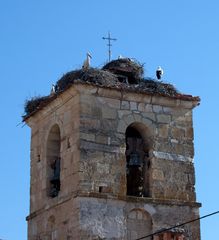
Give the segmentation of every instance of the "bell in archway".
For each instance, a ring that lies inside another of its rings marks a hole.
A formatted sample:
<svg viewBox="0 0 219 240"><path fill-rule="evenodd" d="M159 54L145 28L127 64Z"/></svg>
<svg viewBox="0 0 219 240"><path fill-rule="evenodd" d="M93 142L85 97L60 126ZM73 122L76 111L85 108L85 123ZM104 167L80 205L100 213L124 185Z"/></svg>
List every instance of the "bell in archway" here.
<svg viewBox="0 0 219 240"><path fill-rule="evenodd" d="M130 154L130 158L129 165L132 166L141 166L142 165L142 161L139 154L137 152L133 152Z"/></svg>

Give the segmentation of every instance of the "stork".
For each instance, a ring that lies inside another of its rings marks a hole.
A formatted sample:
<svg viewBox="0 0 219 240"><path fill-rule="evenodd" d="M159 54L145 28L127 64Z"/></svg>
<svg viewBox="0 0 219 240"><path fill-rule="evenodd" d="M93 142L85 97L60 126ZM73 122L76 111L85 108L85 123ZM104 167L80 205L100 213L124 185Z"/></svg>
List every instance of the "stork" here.
<svg viewBox="0 0 219 240"><path fill-rule="evenodd" d="M82 67L84 69L88 69L90 66L90 59L92 58L90 53L88 52L86 55L86 59L83 64Z"/></svg>
<svg viewBox="0 0 219 240"><path fill-rule="evenodd" d="M156 71L156 76L159 81L164 73L163 69L159 66Z"/></svg>
<svg viewBox="0 0 219 240"><path fill-rule="evenodd" d="M51 94L55 94L56 92L56 87L53 83L51 89Z"/></svg>

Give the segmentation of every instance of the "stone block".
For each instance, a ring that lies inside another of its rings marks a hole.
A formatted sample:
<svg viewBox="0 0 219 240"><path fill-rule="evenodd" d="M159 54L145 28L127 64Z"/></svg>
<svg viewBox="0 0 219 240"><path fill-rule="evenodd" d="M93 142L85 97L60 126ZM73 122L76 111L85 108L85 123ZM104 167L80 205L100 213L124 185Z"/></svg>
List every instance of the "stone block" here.
<svg viewBox="0 0 219 240"><path fill-rule="evenodd" d="M91 141L94 142L95 140L95 135L93 134L81 132L80 134L80 138L87 141Z"/></svg>
<svg viewBox="0 0 219 240"><path fill-rule="evenodd" d="M95 139L97 143L104 144L109 144L110 143L109 140L110 138L108 136L100 135L96 135L96 139Z"/></svg>
<svg viewBox="0 0 219 240"><path fill-rule="evenodd" d="M167 107L163 106L163 112L169 114L175 114L173 113L177 111L176 108L172 107Z"/></svg>
<svg viewBox="0 0 219 240"><path fill-rule="evenodd" d="M130 105L130 109L133 110L137 110L137 103L136 102L132 102L131 100Z"/></svg>
<svg viewBox="0 0 219 240"><path fill-rule="evenodd" d="M110 165L106 163L101 163L97 162L97 172L102 175L109 174L110 170Z"/></svg>
<svg viewBox="0 0 219 240"><path fill-rule="evenodd" d="M125 131L127 127L134 122L135 122L135 118L134 118L133 114L129 114L131 115L125 116L123 118L125 125L122 127L124 127L123 130L125 127Z"/></svg>
<svg viewBox="0 0 219 240"><path fill-rule="evenodd" d="M85 128L89 129L98 130L100 127L100 121L99 119L95 119L84 117L83 116L80 120L80 128Z"/></svg>
<svg viewBox="0 0 219 240"><path fill-rule="evenodd" d="M151 132L155 131L154 130L154 127L152 123L152 120L151 120L147 118L142 118L142 123L143 123L147 126L145 127L150 127Z"/></svg>
<svg viewBox="0 0 219 240"><path fill-rule="evenodd" d="M142 102L149 102L151 101L150 96L145 96L144 94L129 92L124 92L123 95L123 99L127 101Z"/></svg>
<svg viewBox="0 0 219 240"><path fill-rule="evenodd" d="M105 105L111 108L118 109L120 109L120 100L111 98L101 97L97 97L98 105L98 106L102 105L103 106Z"/></svg>
<svg viewBox="0 0 219 240"><path fill-rule="evenodd" d="M79 83L78 83L74 85L74 88L79 91L82 96L82 94L87 95L96 94L98 88L92 85L91 87L91 85L87 85ZM70 89L72 89L71 87Z"/></svg>
<svg viewBox="0 0 219 240"><path fill-rule="evenodd" d="M140 112L144 112L145 110L145 103L139 103L138 105L138 109Z"/></svg>
<svg viewBox="0 0 219 240"><path fill-rule="evenodd" d="M167 97L155 96L153 96L152 99L152 104L160 105L162 106L166 106L170 107L168 106L176 107L180 105L181 103L179 99L175 99Z"/></svg>
<svg viewBox="0 0 219 240"><path fill-rule="evenodd" d="M127 126L126 122L124 120L120 120L118 124L117 131L120 133L125 133Z"/></svg>
<svg viewBox="0 0 219 240"><path fill-rule="evenodd" d="M191 127L187 128L186 127L185 133L185 137L189 139L193 139L194 137L194 135L193 128Z"/></svg>
<svg viewBox="0 0 219 240"><path fill-rule="evenodd" d="M145 107L145 112L153 112L153 109L151 104L146 104Z"/></svg>
<svg viewBox="0 0 219 240"><path fill-rule="evenodd" d="M164 179L164 174L162 170L157 169L153 169L152 173L152 177L154 180L158 180L163 181Z"/></svg>
<svg viewBox="0 0 219 240"><path fill-rule="evenodd" d="M181 107L189 109L193 109L196 105L197 107L197 103L199 102L195 101L189 101L181 100L180 103Z"/></svg>
<svg viewBox="0 0 219 240"><path fill-rule="evenodd" d="M102 117L105 119L116 119L117 115L117 111L116 110L111 108L106 108L104 105L102 108Z"/></svg>
<svg viewBox="0 0 219 240"><path fill-rule="evenodd" d="M127 110L118 110L118 115L119 119L123 118L123 116L131 114L131 111Z"/></svg>
<svg viewBox="0 0 219 240"><path fill-rule="evenodd" d="M103 134L107 134L107 135L111 134L112 135L116 130L118 126L118 121L113 119L105 119L101 121L101 125L99 129L97 130Z"/></svg>
<svg viewBox="0 0 219 240"><path fill-rule="evenodd" d="M171 115L161 114L157 114L157 117L156 115L158 123L170 123L171 121Z"/></svg>
<svg viewBox="0 0 219 240"><path fill-rule="evenodd" d="M121 101L121 109L124 110L129 110L130 109L130 105L129 101Z"/></svg>
<svg viewBox="0 0 219 240"><path fill-rule="evenodd" d="M142 120L142 116L140 114L134 113L133 115L135 122L140 122L141 124Z"/></svg>
<svg viewBox="0 0 219 240"><path fill-rule="evenodd" d="M162 138L167 138L169 135L169 126L166 124L160 124L158 128L158 136Z"/></svg>
<svg viewBox="0 0 219 240"><path fill-rule="evenodd" d="M121 92L119 90L115 90L104 88L98 88L97 95L100 96L104 97L111 98L121 99Z"/></svg>
<svg viewBox="0 0 219 240"><path fill-rule="evenodd" d="M184 129L180 128L173 127L171 130L171 137L175 139L181 139L185 137L185 133Z"/></svg>
<svg viewBox="0 0 219 240"><path fill-rule="evenodd" d="M156 113L163 113L163 110L162 106L158 105L152 105L153 112Z"/></svg>
<svg viewBox="0 0 219 240"><path fill-rule="evenodd" d="M156 115L155 114L150 112L145 112L147 113L142 113L142 116L145 118L149 119L153 121L156 121Z"/></svg>

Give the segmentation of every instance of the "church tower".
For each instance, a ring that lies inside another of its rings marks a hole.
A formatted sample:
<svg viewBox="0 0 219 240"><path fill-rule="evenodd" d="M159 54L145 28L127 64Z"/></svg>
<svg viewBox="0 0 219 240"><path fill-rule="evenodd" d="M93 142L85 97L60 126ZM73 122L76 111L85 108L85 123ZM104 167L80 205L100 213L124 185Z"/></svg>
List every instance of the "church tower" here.
<svg viewBox="0 0 219 240"><path fill-rule="evenodd" d="M30 197L30 213L27 218L28 224L28 240L92 240L96 239L115 240L136 240L151 235L144 239L164 240L180 240L185 239L200 240L200 230L199 221L171 229L172 226L198 218L200 204L196 202L194 165L193 160L194 155L192 111L200 102L200 98L179 93L172 85L151 79L143 78L143 70L141 65L134 61L125 58L111 61L101 69L88 68L70 72L64 75L57 83L49 96L32 99L26 103L24 120L31 129L31 174Z"/></svg>

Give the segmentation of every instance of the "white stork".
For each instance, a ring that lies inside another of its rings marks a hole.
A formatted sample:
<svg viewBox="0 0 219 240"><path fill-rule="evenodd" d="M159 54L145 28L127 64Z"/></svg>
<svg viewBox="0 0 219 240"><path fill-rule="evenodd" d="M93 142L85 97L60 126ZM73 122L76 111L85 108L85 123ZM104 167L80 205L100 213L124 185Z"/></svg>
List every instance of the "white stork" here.
<svg viewBox="0 0 219 240"><path fill-rule="evenodd" d="M90 60L92 57L90 53L88 52L86 55L86 59L83 64L82 67L84 69L88 69L90 66Z"/></svg>
<svg viewBox="0 0 219 240"><path fill-rule="evenodd" d="M159 66L156 71L156 76L159 81L164 73L163 69Z"/></svg>
<svg viewBox="0 0 219 240"><path fill-rule="evenodd" d="M54 84L52 84L51 90L51 94L55 94L56 92L56 88Z"/></svg>

